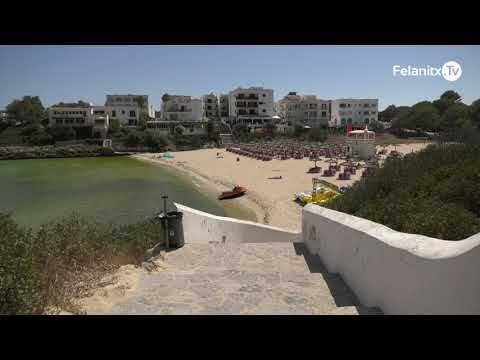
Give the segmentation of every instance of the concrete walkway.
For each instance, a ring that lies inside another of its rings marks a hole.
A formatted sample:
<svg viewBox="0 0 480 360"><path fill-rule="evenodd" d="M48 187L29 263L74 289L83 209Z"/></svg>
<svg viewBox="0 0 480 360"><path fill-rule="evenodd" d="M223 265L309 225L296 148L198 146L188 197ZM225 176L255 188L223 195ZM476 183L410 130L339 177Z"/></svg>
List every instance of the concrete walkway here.
<svg viewBox="0 0 480 360"><path fill-rule="evenodd" d="M318 257L310 257L302 244L273 243L255 244L212 243L214 244L189 244L178 250L167 252L162 270L142 274L134 291L125 298L121 298L106 312L85 309L90 314L288 314L380 314L379 310L363 308L359 305L354 296L339 276L327 273Z"/></svg>

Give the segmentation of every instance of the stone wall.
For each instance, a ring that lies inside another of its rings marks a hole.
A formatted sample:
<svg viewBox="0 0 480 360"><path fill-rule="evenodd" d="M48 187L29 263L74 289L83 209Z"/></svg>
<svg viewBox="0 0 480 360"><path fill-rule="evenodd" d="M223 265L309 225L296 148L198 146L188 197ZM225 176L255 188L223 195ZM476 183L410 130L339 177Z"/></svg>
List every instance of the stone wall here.
<svg viewBox="0 0 480 360"><path fill-rule="evenodd" d="M183 221L184 239L185 243L234 242L256 243L269 242L297 242L301 241L301 234L282 229L253 222L218 216L190 208L180 204L175 204L177 210L183 212Z"/></svg>
<svg viewBox="0 0 480 360"><path fill-rule="evenodd" d="M326 267L331 273L339 273L364 306L380 308L386 314L480 314L480 233L461 241L447 241L419 235L401 233L376 223L350 215L313 205L307 205L303 210L302 238L310 252L319 256Z"/></svg>

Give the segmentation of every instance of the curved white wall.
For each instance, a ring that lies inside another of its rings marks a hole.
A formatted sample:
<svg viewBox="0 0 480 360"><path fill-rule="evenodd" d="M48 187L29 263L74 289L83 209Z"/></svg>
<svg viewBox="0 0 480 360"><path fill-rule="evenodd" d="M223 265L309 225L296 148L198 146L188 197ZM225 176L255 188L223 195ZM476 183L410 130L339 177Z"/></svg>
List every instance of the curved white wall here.
<svg viewBox="0 0 480 360"><path fill-rule="evenodd" d="M401 233L376 223L350 215L313 205L307 205L303 210L303 221L302 228L303 240L311 253L317 254L330 272L339 273L365 307L380 307L385 314L480 314L480 233L461 241L446 241L419 235Z"/></svg>
<svg viewBox="0 0 480 360"><path fill-rule="evenodd" d="M183 218L182 222L183 226L185 243L231 242L243 242L250 243L273 242L297 242L301 241L301 234L274 227L237 219L217 216L187 207L183 205L175 203L176 208L183 213Z"/></svg>

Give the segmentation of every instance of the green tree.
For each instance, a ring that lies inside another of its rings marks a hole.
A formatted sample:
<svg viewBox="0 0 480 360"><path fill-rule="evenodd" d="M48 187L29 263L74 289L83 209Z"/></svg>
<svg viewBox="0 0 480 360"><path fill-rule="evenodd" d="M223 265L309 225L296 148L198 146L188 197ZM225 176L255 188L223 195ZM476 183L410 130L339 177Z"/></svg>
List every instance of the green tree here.
<svg viewBox="0 0 480 360"><path fill-rule="evenodd" d="M46 116L44 107L39 97L37 96L25 96L20 100L16 99L7 106L7 111L14 114L17 120L23 123L32 124L36 124L41 122Z"/></svg>
<svg viewBox="0 0 480 360"><path fill-rule="evenodd" d="M136 147L142 143L143 141L144 134L141 132L137 130L130 130L125 140L124 139L124 144L128 147Z"/></svg>
<svg viewBox="0 0 480 360"><path fill-rule="evenodd" d="M379 113L379 121L386 122L390 122L395 119L398 115L399 113L399 109L394 105L389 105L384 111L380 112Z"/></svg>
<svg viewBox="0 0 480 360"><path fill-rule="evenodd" d="M242 138L248 135L249 134L249 130L247 125L245 124L237 124L233 127L232 131L233 135L238 138Z"/></svg>
<svg viewBox="0 0 480 360"><path fill-rule="evenodd" d="M109 123L108 133L109 135L113 135L119 133L121 128L120 125L120 124L118 119L112 119L114 120L110 120Z"/></svg>
<svg viewBox="0 0 480 360"><path fill-rule="evenodd" d="M168 140L164 137L156 133L149 131L147 131L144 137L143 141L144 145L151 149L151 151L158 151L168 145Z"/></svg>
<svg viewBox="0 0 480 360"><path fill-rule="evenodd" d="M383 133L384 131L384 126L381 122L377 121L374 121L370 123L368 127L370 127L368 128L376 133Z"/></svg>
<svg viewBox="0 0 480 360"><path fill-rule="evenodd" d="M52 136L55 142L58 141L62 141L75 140L77 135L75 130L71 127L63 126L55 126L48 129L48 133Z"/></svg>
<svg viewBox="0 0 480 360"><path fill-rule="evenodd" d="M465 122L469 121L471 115L471 111L470 107L462 103L454 103L447 108L444 112L441 118L440 123L441 129L444 131L451 131L462 126Z"/></svg>
<svg viewBox="0 0 480 360"><path fill-rule="evenodd" d="M474 101L471 106L471 114L472 124L475 125L480 131L480 99Z"/></svg>
<svg viewBox="0 0 480 360"><path fill-rule="evenodd" d="M308 133L308 140L314 142L325 142L328 136L327 132L319 128L312 128Z"/></svg>
<svg viewBox="0 0 480 360"><path fill-rule="evenodd" d="M140 111L138 127L144 130L147 128L147 121L151 120L150 119L147 113L143 111L141 113Z"/></svg>
<svg viewBox="0 0 480 360"><path fill-rule="evenodd" d="M266 130L266 134L272 137L275 135L276 125L270 122L268 123L267 123L265 128Z"/></svg>
<svg viewBox="0 0 480 360"><path fill-rule="evenodd" d="M439 99L433 102L434 106L436 106L439 111L441 115L451 106L458 103L461 103L462 98L461 97L458 93L452 90L448 90L441 95Z"/></svg>
<svg viewBox="0 0 480 360"><path fill-rule="evenodd" d="M303 135L305 131L305 128L303 124L300 124L298 123L294 125L294 131L293 133L294 137L299 137Z"/></svg>

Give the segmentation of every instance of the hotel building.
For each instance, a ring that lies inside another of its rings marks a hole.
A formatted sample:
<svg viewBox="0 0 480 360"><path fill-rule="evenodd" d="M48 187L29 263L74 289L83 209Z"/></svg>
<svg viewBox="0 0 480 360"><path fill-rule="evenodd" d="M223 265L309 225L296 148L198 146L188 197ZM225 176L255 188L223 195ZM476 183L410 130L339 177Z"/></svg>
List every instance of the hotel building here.
<svg viewBox="0 0 480 360"><path fill-rule="evenodd" d="M203 109L205 117L212 120L217 120L220 118L219 109L219 102L218 97L213 93L209 93L211 94L204 95L203 98Z"/></svg>
<svg viewBox="0 0 480 360"><path fill-rule="evenodd" d="M289 124L299 123L313 127L329 126L330 117L330 101L319 99L314 95L301 95L296 92L289 92L283 99L278 102L278 112L280 117Z"/></svg>
<svg viewBox="0 0 480 360"><path fill-rule="evenodd" d="M246 89L242 88L238 88L230 92L228 97L229 113L229 120L232 124L236 124L240 123L245 124L252 130L258 127L264 127L266 123L271 122L274 115L274 108L273 89L266 89L262 87L251 87Z"/></svg>
<svg viewBox="0 0 480 360"><path fill-rule="evenodd" d="M121 126L137 126L142 112L146 113L150 118L154 118L155 112L153 105L149 105L148 99L148 95L133 95L130 94L126 95L106 95L105 107L106 107L111 120L118 120Z"/></svg>
<svg viewBox="0 0 480 360"><path fill-rule="evenodd" d="M370 123L378 120L378 99L339 99L331 101L331 114L329 126L338 128L347 126L351 122L353 129L363 129Z"/></svg>

